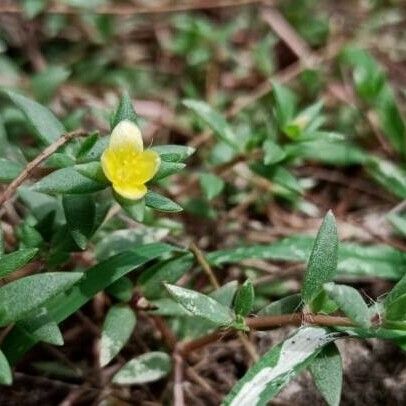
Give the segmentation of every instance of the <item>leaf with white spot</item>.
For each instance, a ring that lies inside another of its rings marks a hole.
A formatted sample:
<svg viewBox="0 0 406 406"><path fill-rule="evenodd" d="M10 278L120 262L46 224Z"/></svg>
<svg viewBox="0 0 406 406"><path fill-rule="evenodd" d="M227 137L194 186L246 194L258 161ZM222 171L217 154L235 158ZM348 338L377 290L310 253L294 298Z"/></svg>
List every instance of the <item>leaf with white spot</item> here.
<svg viewBox="0 0 406 406"><path fill-rule="evenodd" d="M333 333L329 332L323 328L315 327L305 327L300 329L293 335L267 352L257 363L252 366L242 379L240 379L222 403L223 406L265 406L286 384L305 368L320 352L324 346L339 337L339 333Z"/></svg>
<svg viewBox="0 0 406 406"><path fill-rule="evenodd" d="M105 319L103 327L100 345L100 355L99 360L101 368L106 365L115 357L128 341L132 333L136 323L136 317L132 309L128 306L117 305L110 308Z"/></svg>
<svg viewBox="0 0 406 406"><path fill-rule="evenodd" d="M235 315L233 311L227 307L221 304L214 299L208 296L192 290L168 284L165 284L165 286L171 296L188 311L194 315L208 320L219 326L224 326L228 325L234 321Z"/></svg>
<svg viewBox="0 0 406 406"><path fill-rule="evenodd" d="M169 355L163 352L149 352L133 359L126 363L116 374L113 378L113 383L125 385L142 384L156 381L167 375L171 369L171 360Z"/></svg>

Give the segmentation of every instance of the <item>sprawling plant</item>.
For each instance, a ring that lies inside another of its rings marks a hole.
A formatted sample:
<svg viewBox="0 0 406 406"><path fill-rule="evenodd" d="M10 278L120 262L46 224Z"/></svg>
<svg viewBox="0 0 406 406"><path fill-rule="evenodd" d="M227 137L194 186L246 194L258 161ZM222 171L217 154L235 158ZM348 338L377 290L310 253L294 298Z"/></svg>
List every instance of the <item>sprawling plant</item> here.
<svg viewBox="0 0 406 406"><path fill-rule="evenodd" d="M119 363L108 373L110 385L139 385L162 379L175 369L175 381L192 353L216 341L236 334L247 345L246 337L251 331L272 329L286 325L295 326L289 337L261 356L235 385L223 401L224 405L264 405L302 370L309 369L317 386L329 405L337 405L340 399L342 376L341 358L334 341L356 337L364 339L373 337L392 340L402 346L406 338L406 280L404 274L406 254L386 246L363 246L352 243L339 244L335 219L331 211L326 214L316 237L303 235L291 236L270 244L240 246L204 254L193 244L187 248L156 242L148 243L145 233L137 236L136 230L127 226L147 224L158 227L161 220L154 211L173 213L182 210L178 204L156 190L165 190L166 183L163 179L182 170L194 149L178 145L154 145L144 151L139 119L125 93L111 119L111 136L80 130L66 132L64 126L48 109L17 93L5 90L3 94L21 110L42 151L30 162L24 165L17 159L1 158L1 179L6 185L0 196L2 217L10 218L11 203L17 202L24 215L23 220L17 225L19 246L6 254L4 248L16 245L6 228L1 234L0 274L5 283L0 288L0 323L3 328L0 358L0 379L2 384L12 384L12 368L38 341L58 346L64 343L59 324L78 311L103 290L110 299L99 342L98 357L100 368L108 368L117 358L129 340L137 324L137 314L143 313L153 320L162 337L162 343L153 350ZM297 112L292 92L275 83L274 88L276 122L279 130L289 141L279 146L277 139L260 139L254 144L240 142L226 119L202 101L187 100L183 103L211 128L218 140L230 149L229 161L233 164L249 158L248 176L258 176L280 186L273 191L297 204L301 202L301 185L287 169L298 159L306 157L314 144L340 148L345 141L341 135L324 130L320 102ZM248 278L242 285L236 280L221 284L215 270L229 264L237 264L248 259L271 259L277 261L308 263L300 292L267 304L257 300L253 284ZM367 303L357 289L339 282L342 277L370 275L398 281L393 289L376 302ZM199 173L197 179L208 201L219 195L226 185L216 168L224 169L224 163L219 163L212 172ZM213 287L198 291L184 275L193 275L196 267L204 270ZM2 137L4 151L15 151L19 148ZM41 163L47 172L39 171Z"/></svg>

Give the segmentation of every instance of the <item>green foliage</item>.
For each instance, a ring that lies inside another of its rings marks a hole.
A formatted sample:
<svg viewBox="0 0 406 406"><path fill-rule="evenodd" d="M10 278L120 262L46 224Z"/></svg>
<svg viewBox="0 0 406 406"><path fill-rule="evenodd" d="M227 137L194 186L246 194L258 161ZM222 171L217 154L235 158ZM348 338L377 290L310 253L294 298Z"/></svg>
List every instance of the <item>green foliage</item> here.
<svg viewBox="0 0 406 406"><path fill-rule="evenodd" d="M171 361L169 355L163 352L149 352L142 355L131 360L122 367L113 377L113 383L124 385L144 384L156 381L167 375L171 369Z"/></svg>
<svg viewBox="0 0 406 406"><path fill-rule="evenodd" d="M248 315L252 309L255 297L254 288L251 281L247 280L241 285L237 291L234 302L234 310L237 315L244 317Z"/></svg>
<svg viewBox="0 0 406 406"><path fill-rule="evenodd" d="M251 367L245 375L233 388L222 404L227 405L247 404L254 405L265 405L295 376L308 366L320 352L324 346L335 339L337 335L329 333L321 328L305 327L300 329L285 341L274 347L269 351L255 364Z"/></svg>
<svg viewBox="0 0 406 406"><path fill-rule="evenodd" d="M224 118L216 111L212 107L205 103L201 101L188 99L183 101L183 103L186 107L190 109L210 127L216 137L220 140L224 142L237 151L239 151L240 147L236 138L235 134L230 126Z"/></svg>
<svg viewBox="0 0 406 406"><path fill-rule="evenodd" d="M65 131L64 127L56 117L47 109L41 105L22 95L9 90L2 92L9 97L13 103L17 105L22 111L26 117L29 123L35 131L35 133L41 142L46 144L50 144L60 137Z"/></svg>
<svg viewBox="0 0 406 406"><path fill-rule="evenodd" d="M328 295L351 320L361 327L367 328L371 327L370 314L368 307L357 290L349 286L339 285L332 283L324 284L324 289Z"/></svg>
<svg viewBox="0 0 406 406"><path fill-rule="evenodd" d="M82 273L61 273L55 272L29 276L14 281L0 288L0 325L4 326L10 323L23 319L29 313L47 302L51 298L68 289L84 276Z"/></svg>
<svg viewBox="0 0 406 406"><path fill-rule="evenodd" d="M188 311L194 315L205 319L219 326L226 326L232 323L235 317L231 310L210 297L193 290L183 288L173 285L165 284L165 286L171 296Z"/></svg>
<svg viewBox="0 0 406 406"><path fill-rule="evenodd" d="M21 164L2 158L0 158L0 183L6 183L10 182L19 175L22 170L23 170L23 166Z"/></svg>
<svg viewBox="0 0 406 406"><path fill-rule="evenodd" d="M136 317L132 309L128 306L118 306L118 305L110 308L106 316L103 327L101 336L99 362L101 367L106 366L120 351L128 341L136 324Z"/></svg>
<svg viewBox="0 0 406 406"><path fill-rule="evenodd" d="M35 257L39 250L35 248L29 248L27 249L23 249L7 254L0 256L0 276L3 277L19 269L31 261Z"/></svg>
<svg viewBox="0 0 406 406"><path fill-rule="evenodd" d="M304 301L308 306L316 298L321 291L324 283L332 280L337 270L338 252L338 239L336 225L334 215L329 211L326 215L320 228L312 249L304 278L302 290L302 296Z"/></svg>
<svg viewBox="0 0 406 406"><path fill-rule="evenodd" d="M341 356L335 343L330 343L325 346L311 363L309 368L317 387L323 396L329 406L338 406L340 403L342 387L343 373L343 368L341 358Z"/></svg>

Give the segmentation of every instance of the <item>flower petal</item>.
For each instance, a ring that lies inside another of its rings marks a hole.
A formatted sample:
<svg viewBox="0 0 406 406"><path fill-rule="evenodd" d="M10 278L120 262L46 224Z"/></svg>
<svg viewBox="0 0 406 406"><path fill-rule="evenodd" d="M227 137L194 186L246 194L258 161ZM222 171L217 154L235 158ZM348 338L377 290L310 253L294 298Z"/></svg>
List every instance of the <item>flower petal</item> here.
<svg viewBox="0 0 406 406"><path fill-rule="evenodd" d="M113 183L113 187L114 191L125 198L132 200L136 200L140 199L147 193L147 189L145 185L117 185Z"/></svg>
<svg viewBox="0 0 406 406"><path fill-rule="evenodd" d="M107 148L103 153L101 157L101 163L103 171L108 180L113 181L116 165L115 163L116 161L114 152L111 149Z"/></svg>
<svg viewBox="0 0 406 406"><path fill-rule="evenodd" d="M143 142L140 130L137 125L132 122L128 120L123 120L118 123L114 128L111 134L109 148L113 150L131 149L139 152L143 151Z"/></svg>
<svg viewBox="0 0 406 406"><path fill-rule="evenodd" d="M161 163L159 154L154 151L150 150L146 150L138 155L131 166L130 171L131 181L138 184L142 184L147 182L152 179L157 172Z"/></svg>

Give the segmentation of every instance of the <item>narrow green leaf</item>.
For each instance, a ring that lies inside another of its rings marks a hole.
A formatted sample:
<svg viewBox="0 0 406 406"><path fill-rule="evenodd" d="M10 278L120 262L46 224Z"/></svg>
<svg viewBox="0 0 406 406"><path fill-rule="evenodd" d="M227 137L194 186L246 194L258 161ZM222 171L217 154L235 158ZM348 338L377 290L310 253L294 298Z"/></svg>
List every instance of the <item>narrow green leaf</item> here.
<svg viewBox="0 0 406 406"><path fill-rule="evenodd" d="M116 201L121 207L129 217L136 221L141 223L144 220L146 203L145 202L145 198L143 198L136 200L127 199L117 193L113 191L113 196Z"/></svg>
<svg viewBox="0 0 406 406"><path fill-rule="evenodd" d="M111 118L110 124L111 130L121 121L126 120L132 121L134 123L138 126L139 124L139 119L134 109L132 101L128 93L124 92L121 98L117 109Z"/></svg>
<svg viewBox="0 0 406 406"><path fill-rule="evenodd" d="M297 99L294 93L290 89L275 82L272 82L272 92L275 102L275 115L278 122L280 128L283 128L293 117L295 113L297 106Z"/></svg>
<svg viewBox="0 0 406 406"><path fill-rule="evenodd" d="M329 406L339 406L341 397L343 374L341 356L335 343L328 343L311 363L309 368L317 387L323 396Z"/></svg>
<svg viewBox="0 0 406 406"><path fill-rule="evenodd" d="M0 159L0 183L6 183L10 182L19 175L24 168L20 163L14 162L7 159L1 158Z"/></svg>
<svg viewBox="0 0 406 406"><path fill-rule="evenodd" d="M235 135L233 131L225 119L217 112L210 106L206 102L195 100L187 99L183 101L183 105L190 109L208 125L218 139L224 142L230 146L237 151L242 150L236 139Z"/></svg>
<svg viewBox="0 0 406 406"><path fill-rule="evenodd" d="M47 306L51 318L58 324L74 313L86 303L94 297L97 293L132 271L140 268L143 264L160 256L177 250L170 245L159 243L153 244L141 245L130 251L123 252L108 259L87 270L84 277L69 293L53 299ZM12 330L3 343L3 350L10 362L14 363L23 356L23 354L35 344L35 340L26 337L20 329L16 328Z"/></svg>
<svg viewBox="0 0 406 406"><path fill-rule="evenodd" d="M37 308L56 295L68 289L80 279L83 277L83 274L78 272L56 272L52 273L46 273L29 276L19 279L1 287L0 290L0 325L3 326L21 319L28 315L28 313Z"/></svg>
<svg viewBox="0 0 406 406"><path fill-rule="evenodd" d="M385 322L389 321L387 320L394 321L405 321L406 319L406 294L404 294L396 298L396 300L392 300L389 304L385 305Z"/></svg>
<svg viewBox="0 0 406 406"><path fill-rule="evenodd" d="M330 210L326 215L320 228L312 249L304 278L302 290L302 296L305 303L310 304L313 299L315 299L322 289L323 284L332 280L337 270L338 254L338 238L335 220L333 213Z"/></svg>
<svg viewBox="0 0 406 406"><path fill-rule="evenodd" d="M145 197L145 202L146 206L150 207L157 210L165 212L179 212L183 210L181 206L170 199L164 196L152 191L148 191Z"/></svg>
<svg viewBox="0 0 406 406"><path fill-rule="evenodd" d="M195 148L189 146L179 145L174 145L170 144L168 145L164 145L154 146L150 148L155 151L159 154L162 161L169 162L177 163L181 162L185 160L189 157L195 152Z"/></svg>
<svg viewBox="0 0 406 406"><path fill-rule="evenodd" d="M234 304L234 309L236 314L244 317L248 315L252 309L255 297L254 288L252 283L250 280L246 280L243 285L239 287L236 294Z"/></svg>
<svg viewBox="0 0 406 406"><path fill-rule="evenodd" d="M106 366L121 350L130 338L136 324L136 317L132 309L128 306L117 305L110 308L107 314L103 325L100 346L99 362L101 367Z"/></svg>
<svg viewBox="0 0 406 406"><path fill-rule="evenodd" d="M19 269L25 265L35 257L38 252L38 248L29 248L27 249L23 249L7 254L0 256L0 277L4 277L4 276L13 272Z"/></svg>
<svg viewBox="0 0 406 406"><path fill-rule="evenodd" d="M256 406L264 406L292 379L308 366L311 361L316 357L324 346L338 338L339 333L331 333L322 328L308 327L303 327L290 337L270 350L256 363L247 372L237 383L222 403L223 406L239 406L243 405Z"/></svg>
<svg viewBox="0 0 406 406"><path fill-rule="evenodd" d="M33 185L32 190L43 193L55 194L59 193L70 194L83 194L90 193L104 189L105 189L106 185L95 181L81 174L72 167L60 169L46 176Z"/></svg>
<svg viewBox="0 0 406 406"><path fill-rule="evenodd" d="M171 370L171 359L169 355L163 352L149 352L135 358L126 363L116 374L113 378L112 382L118 384L123 385L146 384L144 383L154 382L168 375Z"/></svg>
<svg viewBox="0 0 406 406"><path fill-rule="evenodd" d="M350 286L334 284L335 283L328 283L324 285L324 289L330 298L335 301L341 310L355 323L361 327L368 328L371 326L370 313L367 305L358 291Z"/></svg>
<svg viewBox="0 0 406 406"><path fill-rule="evenodd" d="M268 139L263 143L264 157L264 164L267 165L272 165L277 163L281 161L286 157L286 153L282 147L281 147L273 141Z"/></svg>
<svg viewBox="0 0 406 406"><path fill-rule="evenodd" d="M395 213L391 213L386 216L387 219L392 225L402 236L406 236L406 218L403 216L399 215Z"/></svg>
<svg viewBox="0 0 406 406"><path fill-rule="evenodd" d="M215 300L208 296L192 290L168 284L165 284L165 286L171 296L187 310L196 316L198 316L208 320L220 326L224 326L228 325L234 321L235 316L232 311Z"/></svg>
<svg viewBox="0 0 406 406"><path fill-rule="evenodd" d="M12 381L12 373L7 359L1 350L0 351L0 385L11 385Z"/></svg>
<svg viewBox="0 0 406 406"><path fill-rule="evenodd" d="M154 181L160 180L179 172L185 168L186 164L182 163L161 161L161 163L158 171L154 177Z"/></svg>
<svg viewBox="0 0 406 406"><path fill-rule="evenodd" d="M118 300L122 302L128 302L132 299L133 291L134 287L132 281L128 277L124 276L109 286L106 290L107 292Z"/></svg>
<svg viewBox="0 0 406 406"><path fill-rule="evenodd" d="M406 171L402 168L394 163L393 162L376 157L373 157L368 160L367 170L370 175L380 184L387 190L392 193L396 196L402 199L406 199Z"/></svg>
<svg viewBox="0 0 406 406"><path fill-rule="evenodd" d="M95 230L95 221L96 207L93 198L89 195L64 195L62 201L66 219L69 230L72 237L78 246L83 250L86 248L88 240L92 235Z"/></svg>
<svg viewBox="0 0 406 406"><path fill-rule="evenodd" d="M56 118L50 110L28 98L22 95L9 90L2 90L12 101L15 104L21 109L34 129L40 140L46 144L50 144L58 139L65 131L65 129L61 122Z"/></svg>
<svg viewBox="0 0 406 406"><path fill-rule="evenodd" d="M109 185L110 183L106 177L101 166L101 165L100 161L91 161L93 162L89 162L81 164L75 165L74 168L76 171L82 175L87 177L94 181L102 184Z"/></svg>
<svg viewBox="0 0 406 406"><path fill-rule="evenodd" d="M200 186L203 192L205 197L209 200L213 199L221 193L225 185L224 181L219 177L213 174L209 173L200 173L199 178Z"/></svg>
<svg viewBox="0 0 406 406"><path fill-rule="evenodd" d="M64 344L63 336L62 335L57 324L51 319L48 312L46 308L42 308L34 311L32 316L18 322L18 327L26 331L26 333L34 337L35 340L40 341L54 345L60 346Z"/></svg>
<svg viewBox="0 0 406 406"><path fill-rule="evenodd" d="M387 308L388 307L395 302L401 297L406 294L406 272L402 278L401 278L387 295L385 298L384 302L384 306Z"/></svg>
<svg viewBox="0 0 406 406"><path fill-rule="evenodd" d="M258 312L258 315L277 315L293 313L300 311L301 306L302 302L301 294L294 294L285 297L276 301L271 303L263 308Z"/></svg>
<svg viewBox="0 0 406 406"><path fill-rule="evenodd" d="M188 271L189 271L194 263L194 257L190 254L186 254L176 258L171 259L156 264L143 272L138 280L141 289L145 297L149 299L154 299L162 296L163 282L174 284Z"/></svg>

